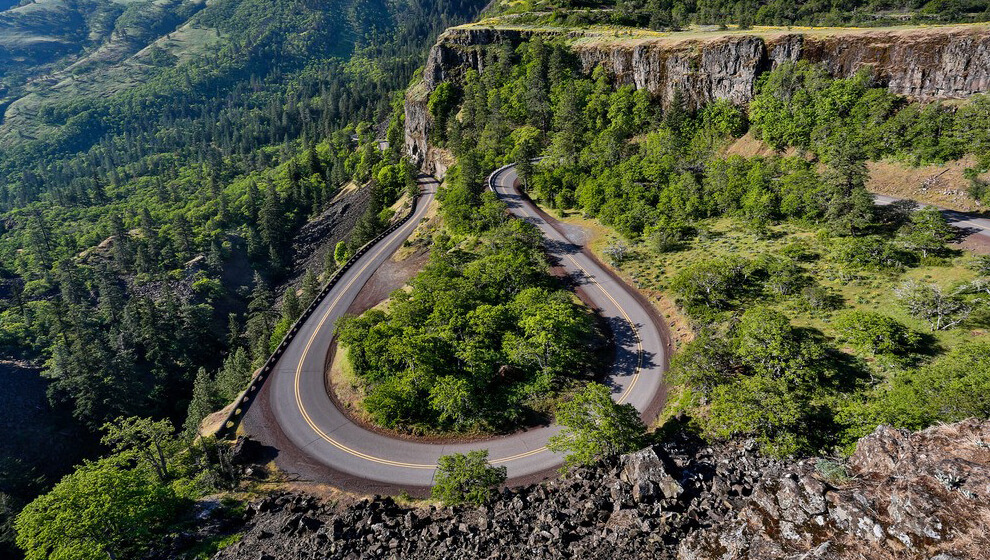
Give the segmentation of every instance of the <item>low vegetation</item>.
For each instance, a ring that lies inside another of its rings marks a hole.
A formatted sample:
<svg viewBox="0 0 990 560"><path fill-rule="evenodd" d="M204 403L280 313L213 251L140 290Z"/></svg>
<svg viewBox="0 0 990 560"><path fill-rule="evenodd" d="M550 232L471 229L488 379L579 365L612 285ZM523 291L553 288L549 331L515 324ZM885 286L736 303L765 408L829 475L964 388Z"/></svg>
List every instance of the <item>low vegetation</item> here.
<svg viewBox="0 0 990 560"><path fill-rule="evenodd" d="M825 5L813 2L789 3L782 0L720 0L703 2L695 0L619 0L615 2L587 0L500 0L494 4L494 13L514 16L511 23L580 27L597 24L627 26L665 31L683 29L691 25L737 26L744 29L757 25L792 26L876 26L909 23L931 23L987 21L990 15L986 2L978 0L932 0L925 2L862 0L846 0Z"/></svg>
<svg viewBox="0 0 990 560"><path fill-rule="evenodd" d="M174 429L168 421L155 421L134 417L118 419L104 426L104 442L113 452L97 460L87 461L74 472L66 476L49 491L26 506L16 519L17 543L29 560L42 560L50 558L93 559L116 558L138 558L188 520L188 514L193 500L208 493L232 488L237 481L230 464L228 447L204 439L189 447L174 435Z"/></svg>
<svg viewBox="0 0 990 560"><path fill-rule="evenodd" d="M575 394L573 398L561 404L557 410L556 420L562 427L561 433L550 438L547 446L550 451L565 454L565 466L590 465L600 460L637 450L645 441L646 427L643 423L637 410L630 404L619 404L614 402L610 388L598 383L590 383Z"/></svg>

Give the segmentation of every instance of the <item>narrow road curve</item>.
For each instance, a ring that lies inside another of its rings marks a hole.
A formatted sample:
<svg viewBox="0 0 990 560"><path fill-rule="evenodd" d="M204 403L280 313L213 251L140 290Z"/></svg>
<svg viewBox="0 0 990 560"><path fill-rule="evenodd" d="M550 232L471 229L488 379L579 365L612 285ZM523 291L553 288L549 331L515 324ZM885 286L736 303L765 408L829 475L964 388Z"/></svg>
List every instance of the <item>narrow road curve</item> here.
<svg viewBox="0 0 990 560"><path fill-rule="evenodd" d="M435 196L437 185L433 179L421 182L422 194L415 214L409 222L375 246L345 274L300 330L281 358L259 397L259 402L247 412L243 425L245 432L277 451L276 462L282 470L347 486L381 489L420 489L430 486L439 456L481 448L489 449L491 463L507 466L510 482L528 479L559 466L563 458L545 449L548 438L559 431L559 426L545 426L479 442L442 444L395 438L369 430L351 421L328 397L324 381L326 355L333 338L334 325L357 296L366 282L416 228ZM514 215L533 223L545 234L549 255L567 272L612 328L616 349L610 381L616 401L631 403L648 416L654 416L662 402L662 380L667 361L665 327L646 300L607 271L592 256L555 229L533 204L523 198L515 188L516 172L512 167L493 173L491 183Z"/></svg>
<svg viewBox="0 0 990 560"><path fill-rule="evenodd" d="M962 230L966 235L979 235L990 241L990 220L979 215L936 207L940 210L942 214L950 225ZM873 194L876 206L884 206L899 202L909 200L901 198L877 194ZM919 204L919 206L929 206L924 204Z"/></svg>

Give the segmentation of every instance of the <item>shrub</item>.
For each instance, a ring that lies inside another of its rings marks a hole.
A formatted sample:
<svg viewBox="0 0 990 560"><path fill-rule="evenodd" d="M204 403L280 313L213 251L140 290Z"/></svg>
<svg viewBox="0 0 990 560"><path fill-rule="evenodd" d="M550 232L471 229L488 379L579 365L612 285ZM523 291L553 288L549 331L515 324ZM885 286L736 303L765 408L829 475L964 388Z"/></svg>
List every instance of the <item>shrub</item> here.
<svg viewBox="0 0 990 560"><path fill-rule="evenodd" d="M612 400L610 388L597 383L590 383L571 400L560 405L557 412L557 420L563 427L561 433L551 437L547 447L553 452L566 453L567 465L586 465L604 457L609 457L635 450L639 447L646 429L636 409L630 404L617 404Z"/></svg>
<svg viewBox="0 0 990 560"><path fill-rule="evenodd" d="M458 453L440 457L435 477L435 483L431 493L433 498L440 500L447 505L470 503L479 505L486 501L506 479L506 466L493 466L488 463L488 450L475 450L465 454Z"/></svg>
<svg viewBox="0 0 990 560"><path fill-rule="evenodd" d="M919 336L900 323L891 318L876 312L859 310L854 310L839 314L834 323L840 340L849 343L858 350L872 354L902 354L910 351L919 340Z"/></svg>

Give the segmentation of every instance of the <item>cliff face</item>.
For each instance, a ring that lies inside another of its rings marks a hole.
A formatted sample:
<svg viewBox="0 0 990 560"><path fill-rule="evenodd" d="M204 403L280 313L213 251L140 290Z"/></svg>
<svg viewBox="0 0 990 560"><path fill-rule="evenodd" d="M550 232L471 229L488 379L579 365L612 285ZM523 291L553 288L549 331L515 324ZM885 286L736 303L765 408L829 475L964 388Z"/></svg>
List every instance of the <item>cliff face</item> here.
<svg viewBox="0 0 990 560"><path fill-rule="evenodd" d="M429 131L432 127L432 119L429 114L428 107L428 100L429 94L432 89L427 87L426 83L422 82L407 90L404 107L405 118L404 135L404 144L408 154L424 172L429 173L441 180L454 159L447 150L439 149L428 141Z"/></svg>
<svg viewBox="0 0 990 560"><path fill-rule="evenodd" d="M667 37L631 39L604 38L596 41L574 41L573 48L581 63L583 71L589 73L601 64L617 83L648 90L667 105L677 90L681 90L690 105L697 107L715 99L727 99L741 105L752 99L758 76L784 62L802 60L823 63L834 76L847 77L865 67L872 68L876 79L892 92L924 101L964 97L990 90L990 28L983 26L951 26L931 29L886 31L872 30L843 31L832 34L777 33L764 36L742 35L678 39ZM407 106L407 114L421 112L424 118L407 119L407 138L426 138L430 124L425 115L425 98L439 82L459 79L468 68L483 70L485 61L481 54L485 46L506 43L514 46L530 38L534 32L514 30L467 27L450 29L442 35L431 51L424 73L426 91L421 100L410 100L411 104L422 103L422 109ZM427 163L426 144L407 144L407 149L419 164Z"/></svg>
<svg viewBox="0 0 990 560"><path fill-rule="evenodd" d="M848 77L865 67L872 68L875 78L894 93L925 101L960 97L990 91L990 31L985 26L911 31L868 31L827 36L789 34L766 38L754 36L734 36L708 40L671 42L662 40L644 41L634 46L620 46L604 43L576 49L584 70L588 72L602 64L618 82L645 89L667 101L680 88L695 107L716 99L728 99L735 103L746 103L753 97L758 76L785 62L803 60L824 64L833 76Z"/></svg>
<svg viewBox="0 0 990 560"><path fill-rule="evenodd" d="M811 461L783 462L759 456L750 443L709 446L685 433L598 467L573 470L563 477L533 486L505 490L480 507L401 506L388 497L336 505L300 495L271 495L249 506L245 518L225 530L244 535L240 542L220 552L214 559L343 558L484 558L491 559L542 558L724 560L863 560L956 560L986 558L990 537L990 422L972 420L913 433L883 427L861 440L841 477Z"/></svg>

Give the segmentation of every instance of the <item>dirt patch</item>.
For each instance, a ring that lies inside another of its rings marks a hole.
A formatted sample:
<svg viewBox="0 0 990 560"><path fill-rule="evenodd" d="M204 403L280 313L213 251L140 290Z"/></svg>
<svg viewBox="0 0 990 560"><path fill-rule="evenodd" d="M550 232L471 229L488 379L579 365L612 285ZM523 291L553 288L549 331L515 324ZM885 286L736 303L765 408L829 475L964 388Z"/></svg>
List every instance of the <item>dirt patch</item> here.
<svg viewBox="0 0 990 560"><path fill-rule="evenodd" d="M429 247L432 241L432 234L439 227L440 221L438 213L438 206L435 201L428 208L421 222L403 245L392 255L391 259L397 261L401 261L409 258L420 251L425 250L428 252Z"/></svg>
<svg viewBox="0 0 990 560"><path fill-rule="evenodd" d="M915 166L902 162L888 160L867 162L868 176L866 187L870 192L913 200L947 209L965 212L979 212L987 209L967 194L970 182L964 175L964 169L977 165L974 157L967 157L940 165ZM725 156L736 155L744 157L797 156L802 155L796 148L789 148L782 152L775 150L757 137L751 131L729 145L724 151ZM984 174L982 178L987 179L990 174Z"/></svg>
<svg viewBox="0 0 990 560"><path fill-rule="evenodd" d="M421 248L402 260L389 259L378 268L362 289L355 300L347 309L346 314L359 315L383 302L395 291L406 285L426 264L429 258L429 252L427 248Z"/></svg>
<svg viewBox="0 0 990 560"><path fill-rule="evenodd" d="M867 182L867 189L875 193L904 198L952 210L967 212L979 212L985 210L984 206L968 195L968 189L970 182L962 175L967 167L973 167L976 163L974 158L968 156L960 160L949 162L943 165L933 165L913 167L903 163L890 161L868 162L869 178Z"/></svg>
<svg viewBox="0 0 990 560"><path fill-rule="evenodd" d="M743 136L739 138L727 146L724 151L724 155L728 156L735 155L741 156L745 158L778 156L787 157L798 156L802 154L797 148L790 147L785 150L781 151L776 150L755 136L751 130Z"/></svg>
<svg viewBox="0 0 990 560"><path fill-rule="evenodd" d="M338 409L344 411L347 416L358 421L363 425L369 424L373 421L360 404L366 393L355 375L347 354L347 349L338 347L335 340L328 357L329 363L326 374L325 382L329 388L330 394Z"/></svg>
<svg viewBox="0 0 990 560"><path fill-rule="evenodd" d="M990 237L979 234L974 234L967 237L958 243L949 244L952 247L962 249L976 254L985 255L990 255Z"/></svg>

